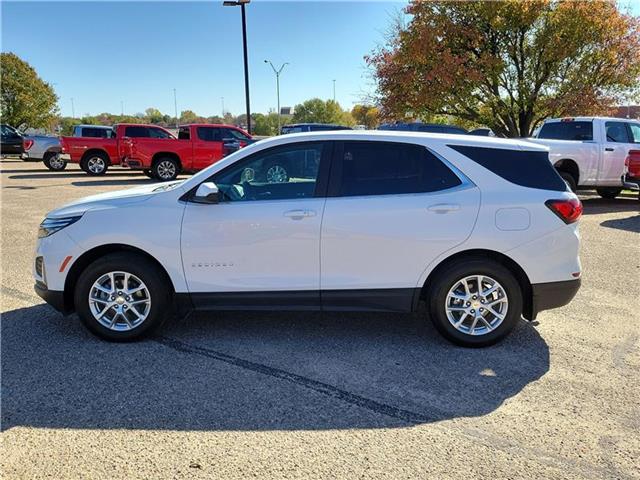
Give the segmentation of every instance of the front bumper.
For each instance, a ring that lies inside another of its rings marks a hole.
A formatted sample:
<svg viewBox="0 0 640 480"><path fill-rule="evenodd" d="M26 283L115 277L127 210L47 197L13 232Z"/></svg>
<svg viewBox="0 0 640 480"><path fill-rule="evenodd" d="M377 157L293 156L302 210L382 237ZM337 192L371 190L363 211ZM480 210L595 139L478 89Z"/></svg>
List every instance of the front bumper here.
<svg viewBox="0 0 640 480"><path fill-rule="evenodd" d="M60 291L49 290L43 283L37 281L34 286L34 289L38 296L39 296L48 304L58 311L66 315L67 314L71 313L70 309L66 306L64 296L64 292Z"/></svg>
<svg viewBox="0 0 640 480"><path fill-rule="evenodd" d="M578 278L574 280L555 282L532 284L532 305L531 320L534 320L539 312L542 311L560 307L567 305L575 296L581 285L581 279Z"/></svg>

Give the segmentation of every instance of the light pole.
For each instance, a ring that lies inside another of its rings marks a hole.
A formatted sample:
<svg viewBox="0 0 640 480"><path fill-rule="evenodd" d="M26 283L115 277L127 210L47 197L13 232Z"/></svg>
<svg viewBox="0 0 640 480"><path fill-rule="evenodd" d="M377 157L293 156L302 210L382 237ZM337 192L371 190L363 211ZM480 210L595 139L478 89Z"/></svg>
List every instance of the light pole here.
<svg viewBox="0 0 640 480"><path fill-rule="evenodd" d="M124 116L124 102L125 101L121 100L121 116Z"/></svg>
<svg viewBox="0 0 640 480"><path fill-rule="evenodd" d="M221 100L222 116L223 120L225 116L224 100L224 98L222 95Z"/></svg>
<svg viewBox="0 0 640 480"><path fill-rule="evenodd" d="M245 88L246 109L247 125L247 131L251 133L250 101L249 90L248 58L247 49L246 22L245 5L251 2L249 0L225 0L222 6L240 6L241 8L243 42L244 64Z"/></svg>
<svg viewBox="0 0 640 480"><path fill-rule="evenodd" d="M179 127L179 123L177 105L177 95L175 87L173 90L174 96L174 107L176 122L176 129L180 128Z"/></svg>
<svg viewBox="0 0 640 480"><path fill-rule="evenodd" d="M277 134L280 135L281 125L280 99L279 77L285 66L289 64L288 61L282 64L279 69L276 69L272 62L268 60L264 60L264 62L269 64L276 76L277 90L277 105L278 125L278 129Z"/></svg>
<svg viewBox="0 0 640 480"><path fill-rule="evenodd" d="M333 100L335 104L336 98L336 81L337 80L333 79Z"/></svg>
<svg viewBox="0 0 640 480"><path fill-rule="evenodd" d="M74 99L75 98L71 97L71 102L72 114L72 118L75 118L75 114Z"/></svg>

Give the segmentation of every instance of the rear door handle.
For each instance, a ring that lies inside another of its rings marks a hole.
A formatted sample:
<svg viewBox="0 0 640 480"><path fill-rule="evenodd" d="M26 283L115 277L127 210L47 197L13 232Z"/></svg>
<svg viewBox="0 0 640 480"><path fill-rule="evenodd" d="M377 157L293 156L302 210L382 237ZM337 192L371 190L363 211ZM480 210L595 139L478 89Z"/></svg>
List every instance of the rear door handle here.
<svg viewBox="0 0 640 480"><path fill-rule="evenodd" d="M291 210L284 212L284 216L290 218L294 220L299 220L306 217L312 217L316 215L316 212L313 210L309 210L297 209L295 210Z"/></svg>
<svg viewBox="0 0 640 480"><path fill-rule="evenodd" d="M442 214L450 212L459 210L461 205L457 204L452 204L442 203L440 204L435 204L428 207L428 211L434 212L438 214Z"/></svg>

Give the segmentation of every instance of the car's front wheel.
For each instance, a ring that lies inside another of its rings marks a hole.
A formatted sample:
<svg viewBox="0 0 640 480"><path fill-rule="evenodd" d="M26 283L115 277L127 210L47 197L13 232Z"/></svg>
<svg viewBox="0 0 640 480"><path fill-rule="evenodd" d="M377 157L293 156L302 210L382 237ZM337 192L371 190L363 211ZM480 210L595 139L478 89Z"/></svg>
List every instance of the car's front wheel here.
<svg viewBox="0 0 640 480"><path fill-rule="evenodd" d="M167 285L169 281L160 267L153 262L139 255L124 252L106 255L90 264L81 274L76 284L74 299L76 310L82 322L91 332L104 339L111 341L128 341L140 339L161 325L168 317L171 310L171 292Z"/></svg>
<svg viewBox="0 0 640 480"><path fill-rule="evenodd" d="M452 263L440 271L432 283L428 292L427 302L431 319L438 331L446 338L456 344L467 347L478 347L490 345L499 341L509 333L521 317L523 304L521 288L516 278L507 268L494 260L477 258L461 260Z"/></svg>
<svg viewBox="0 0 640 480"><path fill-rule="evenodd" d="M615 199L622 192L622 188L599 188L596 190L599 196L605 199Z"/></svg>
<svg viewBox="0 0 640 480"><path fill-rule="evenodd" d="M105 174L108 168L109 162L108 158L105 154L101 153L94 153L96 154L91 154L84 158L81 164L81 168L88 174L93 176L97 176Z"/></svg>

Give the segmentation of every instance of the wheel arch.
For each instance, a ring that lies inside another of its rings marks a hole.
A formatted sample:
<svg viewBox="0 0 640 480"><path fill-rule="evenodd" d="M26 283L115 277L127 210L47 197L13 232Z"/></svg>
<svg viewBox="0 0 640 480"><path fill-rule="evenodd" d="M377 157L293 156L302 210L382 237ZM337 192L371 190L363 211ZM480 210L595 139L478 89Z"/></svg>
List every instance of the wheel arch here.
<svg viewBox="0 0 640 480"><path fill-rule="evenodd" d="M64 298L64 306L66 311L75 311L74 298L74 293L77 281L84 270L93 262L99 258L112 253L129 252L137 254L156 264L164 273L173 293L175 293L175 286L165 267L153 256L141 249L130 245L122 244L108 244L95 247L83 253L71 266L65 280L64 290L63 294Z"/></svg>
<svg viewBox="0 0 640 480"><path fill-rule="evenodd" d="M442 260L432 269L422 287L420 293L420 299L426 299L433 282L444 269L453 262L463 259L489 259L493 260L507 268L514 276L518 282L522 291L523 303L523 316L528 319L533 320L533 293L531 283L529 277L519 264L505 254L499 252L486 249L471 249L458 252Z"/></svg>
<svg viewBox="0 0 640 480"><path fill-rule="evenodd" d="M570 158L564 158L555 162L554 167L560 172L565 172L571 175L575 179L576 186L580 184L580 170L578 165L576 161Z"/></svg>
<svg viewBox="0 0 640 480"><path fill-rule="evenodd" d="M179 168L182 169L183 165L180 157L177 153L173 152L158 152L153 155L151 163L152 168L160 159L165 158L167 158L165 157L171 158L177 161L178 163Z"/></svg>

